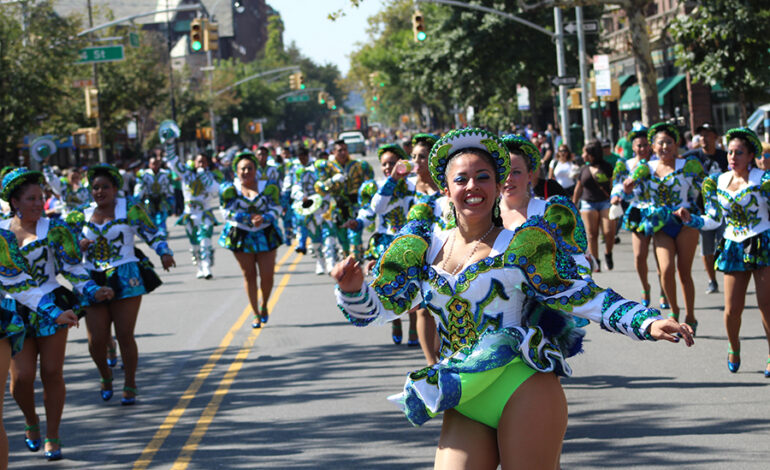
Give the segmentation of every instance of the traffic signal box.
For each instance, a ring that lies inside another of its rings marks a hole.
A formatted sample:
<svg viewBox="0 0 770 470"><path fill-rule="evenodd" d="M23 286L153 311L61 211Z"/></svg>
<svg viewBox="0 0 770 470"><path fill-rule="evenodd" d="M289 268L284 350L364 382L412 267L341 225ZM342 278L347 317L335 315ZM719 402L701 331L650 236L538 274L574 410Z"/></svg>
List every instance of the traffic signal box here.
<svg viewBox="0 0 770 470"><path fill-rule="evenodd" d="M424 17L422 13L418 10L414 12L412 18L412 22L414 38L415 42L421 42L425 40L427 36L425 28Z"/></svg>
<svg viewBox="0 0 770 470"><path fill-rule="evenodd" d="M203 41L203 51L217 51L219 46L218 41L219 38L218 33L218 24L206 21L205 22L204 34Z"/></svg>
<svg viewBox="0 0 770 470"><path fill-rule="evenodd" d="M289 78L290 90L303 90L307 87L304 82L304 75L301 71L290 75Z"/></svg>
<svg viewBox="0 0 770 470"><path fill-rule="evenodd" d="M329 99L329 95L327 92L321 91L323 92L319 92L318 97L318 104L323 105L327 103L325 102Z"/></svg>
<svg viewBox="0 0 770 470"><path fill-rule="evenodd" d="M97 128L79 128L73 135L73 140L76 147L82 149L94 149L100 147L99 133Z"/></svg>
<svg viewBox="0 0 770 470"><path fill-rule="evenodd" d="M91 87L85 87L85 103L86 111L85 113L87 118L97 118L99 115L98 100L98 89Z"/></svg>
<svg viewBox="0 0 770 470"><path fill-rule="evenodd" d="M304 75L302 72L298 72L297 75L297 79L298 89L303 90L307 87L306 86L304 82Z"/></svg>
<svg viewBox="0 0 770 470"><path fill-rule="evenodd" d="M206 20L203 18L192 18L190 25L190 47L193 52L198 52L202 50L204 46L204 29L206 25Z"/></svg>

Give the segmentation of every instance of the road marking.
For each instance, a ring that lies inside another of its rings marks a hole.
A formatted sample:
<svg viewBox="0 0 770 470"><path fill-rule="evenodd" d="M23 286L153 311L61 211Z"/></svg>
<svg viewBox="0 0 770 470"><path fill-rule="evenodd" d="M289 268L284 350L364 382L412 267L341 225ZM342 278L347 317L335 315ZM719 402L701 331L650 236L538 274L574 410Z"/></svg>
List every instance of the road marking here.
<svg viewBox="0 0 770 470"><path fill-rule="evenodd" d="M149 467L155 455L161 447L205 381L234 338L235 334L243 325L252 313L251 305L247 305L243 312L224 337L218 347L210 356L207 362L199 371L190 385L178 401L176 405L169 413L139 457L133 465L133 470L143 470ZM285 263L294 251L292 245L276 264L276 271Z"/></svg>
<svg viewBox="0 0 770 470"><path fill-rule="evenodd" d="M202 413L200 418L171 469L174 470L186 470L198 446L205 435L209 426L213 420L223 400L237 376L262 329L254 329L231 364L210 401ZM271 313L281 295L298 263L304 255L298 254L282 278L278 286L272 295L268 305L268 309Z"/></svg>

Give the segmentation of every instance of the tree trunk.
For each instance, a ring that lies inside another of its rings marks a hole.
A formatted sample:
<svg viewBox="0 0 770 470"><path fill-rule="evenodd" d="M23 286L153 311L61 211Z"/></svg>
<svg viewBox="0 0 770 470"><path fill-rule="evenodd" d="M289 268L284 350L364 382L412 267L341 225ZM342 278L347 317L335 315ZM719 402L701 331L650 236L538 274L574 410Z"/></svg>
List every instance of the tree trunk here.
<svg viewBox="0 0 770 470"><path fill-rule="evenodd" d="M642 122L647 126L654 124L659 120L659 109L656 71L652 60L650 43L644 10L649 1L642 0L633 3L625 8L626 15L628 19L631 42L631 46L636 63L637 78L640 91Z"/></svg>
<svg viewBox="0 0 770 470"><path fill-rule="evenodd" d="M740 126L746 126L748 115L746 105L746 99L745 94L742 90L738 95L739 100L740 120Z"/></svg>

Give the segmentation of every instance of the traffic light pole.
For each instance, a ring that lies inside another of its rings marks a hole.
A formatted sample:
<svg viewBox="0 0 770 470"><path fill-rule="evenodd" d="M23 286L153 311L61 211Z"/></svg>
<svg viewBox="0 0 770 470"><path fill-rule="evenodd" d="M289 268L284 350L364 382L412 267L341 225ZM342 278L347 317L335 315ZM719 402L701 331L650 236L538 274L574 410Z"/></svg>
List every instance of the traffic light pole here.
<svg viewBox="0 0 770 470"><path fill-rule="evenodd" d="M582 93L582 115L583 123L584 145L590 141L593 135L592 128L588 80L586 67L585 34L583 27L583 11L582 7L575 7L576 19L576 23L578 39L580 76Z"/></svg>
<svg viewBox="0 0 770 470"><path fill-rule="evenodd" d="M562 10L556 6L554 9L554 19L556 35L557 65L557 72L559 77L566 77L566 67L565 52L563 30L563 25ZM567 87L564 85L559 85L560 119L560 124L562 140L571 150L572 148L569 127L569 110L567 106ZM555 141L552 143L555 145Z"/></svg>
<svg viewBox="0 0 770 470"><path fill-rule="evenodd" d="M100 105L98 104L100 100L100 93L98 93L99 88L98 77L98 66L95 62L92 66L92 77L93 85L97 91L97 107L96 122L97 132L99 140L98 153L100 163L107 163L104 147L105 142L103 136ZM91 0L87 1L88 11L89 27L93 28L93 18L92 13ZM93 44L93 37L91 37L91 41Z"/></svg>
<svg viewBox="0 0 770 470"><path fill-rule="evenodd" d="M217 151L217 143L216 120L213 104L214 100L213 85L213 71L214 67L212 65L212 50L206 51L207 57L207 67L209 75L209 114L211 123L212 135L211 143L213 155L216 155Z"/></svg>

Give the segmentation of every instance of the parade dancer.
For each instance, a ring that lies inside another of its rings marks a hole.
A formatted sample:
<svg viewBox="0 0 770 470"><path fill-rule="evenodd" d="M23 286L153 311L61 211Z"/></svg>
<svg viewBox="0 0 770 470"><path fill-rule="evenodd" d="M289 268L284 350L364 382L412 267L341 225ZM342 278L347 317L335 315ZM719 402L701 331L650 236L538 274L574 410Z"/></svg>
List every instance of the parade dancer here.
<svg viewBox="0 0 770 470"><path fill-rule="evenodd" d="M232 164L237 180L233 183L226 183L221 186L220 193L221 206L226 223L219 240L220 245L232 251L242 271L246 290L254 315L252 328L260 328L269 318L268 303L273 287L276 253L277 248L282 241L280 232L277 227L281 212L280 199L280 190L274 181L257 180L257 167L259 163L255 155L249 151L242 151L234 157ZM260 296L257 292L257 278L259 274L260 280Z"/></svg>
<svg viewBox="0 0 770 470"><path fill-rule="evenodd" d="M0 274L3 278L3 286L6 291L30 291L46 305L44 314L32 312L18 303L13 308L25 319L27 333L22 350L14 356L11 366L11 393L25 416L25 444L31 452L39 451L40 445L40 421L36 411L34 385L39 355L46 419L45 458L58 461L62 456L59 428L66 395L63 373L68 327L77 325L83 300L90 302L106 300L114 296L111 288L99 286L91 280L81 261L81 253L76 239L69 227L57 219L49 219L43 216L43 176L40 172L19 168L7 174L3 181L2 198L10 203L13 217L0 221L0 229L12 232L21 255L13 263L24 263L35 282L19 282L16 277L19 271L5 267ZM74 292L58 284L57 275L63 276L74 288Z"/></svg>
<svg viewBox="0 0 770 470"><path fill-rule="evenodd" d="M185 227L185 231L192 246L191 250L193 262L198 266L197 278L212 279L211 269L214 258L214 249L211 241L214 226L218 224L213 212L215 207L219 189L218 175L209 169L208 158L204 155L200 154L196 156L193 168L189 168L183 163L177 154L175 141L180 135L178 127L173 121L165 121L161 124L159 132L160 137L165 146L166 153L165 157L168 164L181 178L183 182L185 209L177 224Z"/></svg>
<svg viewBox="0 0 770 470"><path fill-rule="evenodd" d="M153 221L155 226L166 236L168 235L166 220L169 214L173 209L175 204L173 193L173 185L171 172L168 169L162 168L162 160L159 156L154 156L149 159L148 169L142 170L137 174L137 183L134 190L134 196L144 203L148 214Z"/></svg>
<svg viewBox="0 0 770 470"><path fill-rule="evenodd" d="M165 234L155 226L141 203L130 197L118 197L123 181L118 169L111 165L99 164L91 167L86 174L95 202L68 215L67 221L81 235L80 246L84 252L85 265L96 284L109 286L114 292L114 297L105 302L90 302L87 308L86 324L88 329L89 352L100 374L100 395L102 400L107 401L113 396L113 376L108 362L107 351L112 340L111 326L114 322L116 335L124 365L124 383L121 405L134 405L137 396L136 377L138 354L134 331L142 296L149 293L162 284L151 263L135 246L134 239L138 235L160 256L163 268L167 270L175 264L172 251L168 247Z"/></svg>
<svg viewBox="0 0 770 470"><path fill-rule="evenodd" d="M377 152L384 178L376 182L372 180L363 183L360 192L358 218L346 222L344 227L358 232L372 223L376 223L375 233L369 238L369 248L364 254L364 258L373 261L379 259L401 228L405 225L409 211L414 202L415 187L413 179L406 178L413 166L407 163L408 154L397 144L387 144L379 147ZM416 312L409 312L410 327L407 346L412 347L419 346ZM404 338L400 319L392 322L392 339L395 344L400 344Z"/></svg>
<svg viewBox="0 0 770 470"><path fill-rule="evenodd" d="M494 225L492 211L511 164L505 145L491 133L476 128L451 131L434 145L430 160L432 176L455 205L457 228L435 233L427 223L409 222L379 260L371 284L365 284L361 266L352 256L334 267L337 302L346 317L357 326L390 321L424 302L439 323L441 342L441 362L409 374L403 393L390 398L402 408L411 424L420 425L443 411L443 424L434 468L514 468L556 468L567 421L567 403L558 378L572 373L565 359L581 350L582 330L576 329L569 313L596 321L606 329L637 339L679 341L675 334L680 333L688 346L692 344L690 327L659 316L657 311L627 300L610 290L601 289L590 279L581 278L571 258L562 251L562 240L550 223L536 216L513 231ZM560 308L533 308L536 304Z"/></svg>
<svg viewBox="0 0 770 470"><path fill-rule="evenodd" d="M46 182L49 186L55 195L59 198L63 205L63 211L62 216L66 216L66 214L82 205L91 202L90 190L83 184L83 176L79 168L73 167L68 170L66 177L58 177L46 162L42 167L42 171Z"/></svg>
<svg viewBox="0 0 770 470"><path fill-rule="evenodd" d="M290 214L292 218L292 226L298 239L298 243L295 252L304 254L307 253L307 240L309 236L306 221L306 217L297 213L293 206L299 201L294 199L294 188L298 185L305 171L312 171L312 168L308 168L310 164L309 152L307 148L303 146L298 149L297 158L292 161L286 172L282 186L282 200L288 200L288 206L284 206L286 209L286 214Z"/></svg>
<svg viewBox="0 0 770 470"><path fill-rule="evenodd" d="M316 266L315 273L321 275L332 270L337 259L336 236L337 230L333 225L333 221L335 206L335 200L332 195L341 191L344 179L338 167L328 160L328 154L321 153L318 158L303 169L300 173L295 184L292 189L292 197L295 211L301 219L313 246L316 259Z"/></svg>
<svg viewBox="0 0 770 470"><path fill-rule="evenodd" d="M336 225L340 226L357 215L359 190L364 181L373 179L373 170L366 162L350 158L346 143L342 140L334 141L334 163L339 167L344 179L341 190L335 194L336 208ZM363 257L362 228L356 229L340 229L337 234L342 250L345 255L352 253L359 259Z"/></svg>
<svg viewBox="0 0 770 470"><path fill-rule="evenodd" d="M652 234L646 233L645 226L642 222L642 210L648 207L651 202L630 194L630 199L623 194L624 183L640 164L645 164L654 157L647 135L648 129L642 125L632 129L625 138L630 142L633 153L632 158L617 160L613 175L613 187L611 195L611 204L618 204L624 200L629 203L623 218L623 228L632 233L632 245L635 267L642 286L642 303L646 306L650 306L650 285L648 279L648 268L647 261ZM660 308L667 309L668 305L661 285ZM656 255L653 249L656 263L656 276L660 284L660 274Z"/></svg>
<svg viewBox="0 0 770 470"><path fill-rule="evenodd" d="M729 343L727 365L730 372L737 373L741 364L740 349L740 337L741 317L745 304L747 288L753 275L757 300L770 352L770 260L770 173L753 167L754 158L762 151L762 145L754 132L747 128L737 128L727 131L729 171L706 178L702 187L705 209L705 214L698 216L683 208L675 212L689 226L709 230L720 227L726 221L724 236L717 251L715 268L724 273L725 287L725 300L724 319ZM770 378L770 353L763 373L766 378Z"/></svg>
<svg viewBox="0 0 770 470"><path fill-rule="evenodd" d="M691 212L698 211L696 203L705 174L702 165L696 157L678 158L679 131L674 124L662 122L651 126L647 134L659 159L638 164L630 178L624 182L624 193L628 198L635 197L646 203L640 211L640 223L645 233L653 236L656 254L660 267L663 288L671 309L670 316L678 320L680 311L676 295L675 273L678 272L685 303L686 315L685 322L697 330L694 306L694 286L691 271L699 235L697 230L682 225L681 220L671 215L676 209L684 208Z"/></svg>

